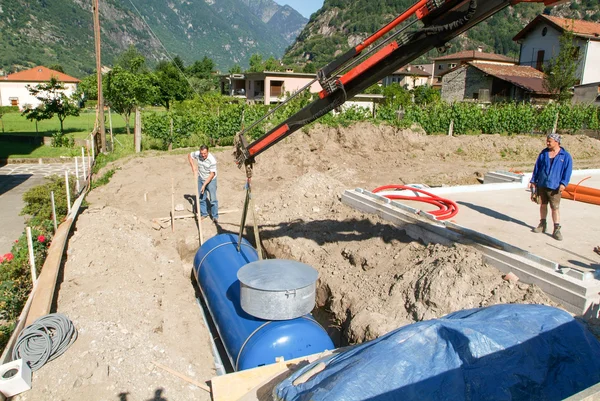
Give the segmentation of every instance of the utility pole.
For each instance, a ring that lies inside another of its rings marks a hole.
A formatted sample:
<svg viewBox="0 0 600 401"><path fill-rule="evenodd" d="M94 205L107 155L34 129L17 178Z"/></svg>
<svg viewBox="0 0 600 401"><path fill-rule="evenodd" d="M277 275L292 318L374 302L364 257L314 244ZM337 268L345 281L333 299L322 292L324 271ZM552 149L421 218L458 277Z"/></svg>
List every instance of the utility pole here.
<svg viewBox="0 0 600 401"><path fill-rule="evenodd" d="M96 61L98 92L97 117L97 125L100 135L100 151L104 153L106 150L106 140L104 118L104 105L102 89L102 81L101 48L101 39L99 13L99 0L93 0L94 28L95 43Z"/></svg>

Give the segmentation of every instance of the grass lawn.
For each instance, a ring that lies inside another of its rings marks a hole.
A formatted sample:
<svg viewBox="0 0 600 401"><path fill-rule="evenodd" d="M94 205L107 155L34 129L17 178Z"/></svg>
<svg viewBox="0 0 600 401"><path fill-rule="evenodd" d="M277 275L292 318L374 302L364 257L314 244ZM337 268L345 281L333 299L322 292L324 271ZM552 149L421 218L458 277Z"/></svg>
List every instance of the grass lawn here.
<svg viewBox="0 0 600 401"><path fill-rule="evenodd" d="M3 136L13 135L30 137L35 136L50 137L60 129L60 122L56 116L49 120L42 120L37 123L37 131L35 121L29 121L19 113L6 113L0 120L0 158L57 158L62 156L69 157L81 155L81 150L79 146L73 148L45 146L38 143L20 142L3 138ZM69 116L64 121L65 132L68 136L78 139L84 139L88 137L93 129L96 116L95 111L82 110L79 116ZM115 137L115 149L118 153L120 147L133 146L133 135L127 136L125 122L122 116L113 112L111 116L112 120L113 133ZM109 120L108 113L105 114L106 138L110 141ZM132 114L130 122L131 133L133 134L134 116Z"/></svg>
<svg viewBox="0 0 600 401"><path fill-rule="evenodd" d="M51 119L37 122L37 130L36 127L36 122L28 120L19 113L8 113L3 115L0 121L0 126L2 133L0 133L0 139L2 134L30 136L49 136L60 130L60 122L56 116ZM64 132L76 138L84 138L89 135L93 129L96 116L95 111L84 110L77 116L68 116L64 121ZM113 112L111 114L113 131L125 128L125 122L122 116ZM106 112L105 116L107 133L109 129L108 115ZM132 115L130 121L130 127L134 126L134 115Z"/></svg>

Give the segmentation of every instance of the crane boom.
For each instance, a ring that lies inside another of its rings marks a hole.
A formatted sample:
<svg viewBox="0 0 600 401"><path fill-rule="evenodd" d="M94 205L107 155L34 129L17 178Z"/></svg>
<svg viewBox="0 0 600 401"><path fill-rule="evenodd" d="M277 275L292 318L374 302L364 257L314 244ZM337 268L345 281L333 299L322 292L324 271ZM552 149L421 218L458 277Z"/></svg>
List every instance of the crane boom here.
<svg viewBox="0 0 600 401"><path fill-rule="evenodd" d="M508 6L523 2L532 2L543 3L548 6L564 2L564 0L420 0L371 36L330 63L317 72L317 77L323 89L318 98L262 136L248 144L244 130L236 136L234 156L239 167L245 166L251 170L254 158L302 127L316 120L398 69L434 48L443 49L447 42ZM369 57L362 59L360 54L372 44L374 48ZM413 22L393 33L393 29L413 16ZM422 26L415 30L407 32L408 28L418 21L422 21ZM375 47L377 41L383 42Z"/></svg>

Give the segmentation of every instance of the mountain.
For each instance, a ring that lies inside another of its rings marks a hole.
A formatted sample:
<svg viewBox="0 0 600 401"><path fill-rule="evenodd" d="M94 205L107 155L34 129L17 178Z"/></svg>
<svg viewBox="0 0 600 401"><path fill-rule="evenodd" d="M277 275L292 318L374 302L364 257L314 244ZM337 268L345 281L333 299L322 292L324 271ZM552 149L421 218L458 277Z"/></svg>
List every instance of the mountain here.
<svg viewBox="0 0 600 401"><path fill-rule="evenodd" d="M415 0L325 0L323 7L313 14L293 45L288 48L283 59L286 64L304 64L309 57L318 69L346 50L359 44L366 38L391 21L416 2ZM520 4L505 9L451 41L451 52L474 49L480 46L486 51L517 57L519 50L519 45L511 40L525 25L542 12L563 17L600 21L600 10L597 0L573 0L568 4L552 8L544 8L543 4ZM436 50L427 55L433 57L439 56ZM426 61L427 57L423 57L418 61Z"/></svg>
<svg viewBox="0 0 600 401"><path fill-rule="evenodd" d="M102 64L110 66L117 55L133 45L146 57L150 64L178 55L189 65L205 56L211 58L219 69L226 70L234 64L246 66L251 55L257 53L266 58L273 56L279 59L304 26L307 20L288 6L281 6L270 0L125 0L101 0L100 5L100 19L102 36ZM0 68L7 72L11 72L36 65L60 64L68 74L80 77L95 71L92 1L86 0L0 0Z"/></svg>
<svg viewBox="0 0 600 401"><path fill-rule="evenodd" d="M276 32L283 36L289 46L293 44L296 38L300 33L308 21L308 19L304 18L300 13L288 5L281 6L272 0L240 0L259 18Z"/></svg>

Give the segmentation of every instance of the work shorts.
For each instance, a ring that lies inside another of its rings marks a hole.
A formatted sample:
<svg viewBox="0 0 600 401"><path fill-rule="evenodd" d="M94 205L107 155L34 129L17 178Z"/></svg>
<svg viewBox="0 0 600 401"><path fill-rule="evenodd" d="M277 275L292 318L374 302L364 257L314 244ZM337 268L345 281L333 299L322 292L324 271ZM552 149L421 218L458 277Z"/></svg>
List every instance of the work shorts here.
<svg viewBox="0 0 600 401"><path fill-rule="evenodd" d="M541 204L547 204L549 203L552 210L556 210L559 209L560 202L561 198L561 194L558 189L553 190L548 188L538 187L537 190L541 200Z"/></svg>

